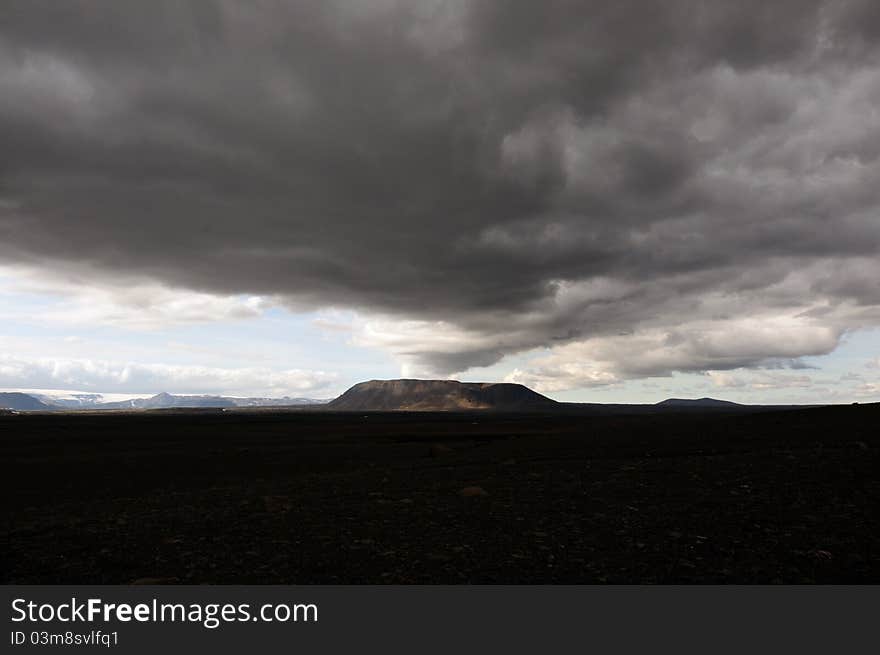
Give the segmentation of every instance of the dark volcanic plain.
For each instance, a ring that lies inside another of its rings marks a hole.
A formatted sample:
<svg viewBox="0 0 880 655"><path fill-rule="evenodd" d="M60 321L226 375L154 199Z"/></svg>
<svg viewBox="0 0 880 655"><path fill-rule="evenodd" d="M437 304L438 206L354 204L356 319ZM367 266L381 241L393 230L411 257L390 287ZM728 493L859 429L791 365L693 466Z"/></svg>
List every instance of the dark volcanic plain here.
<svg viewBox="0 0 880 655"><path fill-rule="evenodd" d="M2 572L3 583L729 583L880 583L878 517L880 454L880 405L864 405L752 413L719 410L603 415L572 411L552 414L456 413L347 413L267 410L0 415L0 446L6 483ZM461 496L465 487L480 487L486 495Z"/></svg>

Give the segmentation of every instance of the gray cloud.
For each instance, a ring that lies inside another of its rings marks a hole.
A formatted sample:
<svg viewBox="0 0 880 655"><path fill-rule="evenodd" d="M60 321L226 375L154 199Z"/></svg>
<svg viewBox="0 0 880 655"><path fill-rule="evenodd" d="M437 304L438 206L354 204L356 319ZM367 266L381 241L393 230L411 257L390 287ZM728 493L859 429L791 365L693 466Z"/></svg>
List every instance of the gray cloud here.
<svg viewBox="0 0 880 655"><path fill-rule="evenodd" d="M401 321L420 321L419 337L378 339L421 371L447 374L496 362L507 354L543 347L574 347L587 363L571 382L753 365L831 351L846 330L880 323L880 197L880 80L877 3L809 0L695 1L581 1L263 2L28 2L3 1L0 33L0 258L11 263L88 271L98 280L125 273L207 293L276 295L294 309L342 305ZM780 322L803 337L730 332L744 315ZM627 343L667 348L646 365L627 361Z"/></svg>

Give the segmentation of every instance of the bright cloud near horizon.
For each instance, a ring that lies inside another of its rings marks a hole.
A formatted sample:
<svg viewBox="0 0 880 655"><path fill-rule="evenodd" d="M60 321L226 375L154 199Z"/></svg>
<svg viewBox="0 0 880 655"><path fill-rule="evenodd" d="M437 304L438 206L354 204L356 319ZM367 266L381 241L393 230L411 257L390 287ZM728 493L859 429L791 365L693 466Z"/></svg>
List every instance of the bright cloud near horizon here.
<svg viewBox="0 0 880 655"><path fill-rule="evenodd" d="M649 403L670 396L712 395L747 402L844 402L880 400L880 4L872 0L593 0L481 0L234 2L5 0L0 38L0 388L73 390L142 395L159 392L328 397L363 379L406 376L518 381L559 399Z"/></svg>

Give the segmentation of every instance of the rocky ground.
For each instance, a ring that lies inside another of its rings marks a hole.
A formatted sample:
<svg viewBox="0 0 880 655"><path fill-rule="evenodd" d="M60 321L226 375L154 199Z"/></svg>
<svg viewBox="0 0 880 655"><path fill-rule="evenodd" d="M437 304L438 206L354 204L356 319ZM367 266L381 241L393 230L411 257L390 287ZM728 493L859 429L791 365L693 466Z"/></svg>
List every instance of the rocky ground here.
<svg viewBox="0 0 880 655"><path fill-rule="evenodd" d="M7 485L2 564L3 583L728 583L880 583L880 481L880 405L750 414L703 413L605 417L489 414L354 414L271 412L160 412L0 416L0 446Z"/></svg>

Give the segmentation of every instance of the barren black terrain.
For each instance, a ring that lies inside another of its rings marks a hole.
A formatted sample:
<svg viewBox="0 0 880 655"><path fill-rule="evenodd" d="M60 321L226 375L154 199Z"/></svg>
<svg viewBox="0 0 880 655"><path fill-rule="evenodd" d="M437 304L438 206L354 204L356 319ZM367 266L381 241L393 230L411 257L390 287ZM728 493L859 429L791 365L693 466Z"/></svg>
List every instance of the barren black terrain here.
<svg viewBox="0 0 880 655"><path fill-rule="evenodd" d="M880 405L860 405L757 413L716 411L597 415L573 412L553 414L455 413L359 413L222 410L0 415L0 438L7 491L2 579L4 583L462 583L880 582L880 538L877 512L880 499Z"/></svg>

